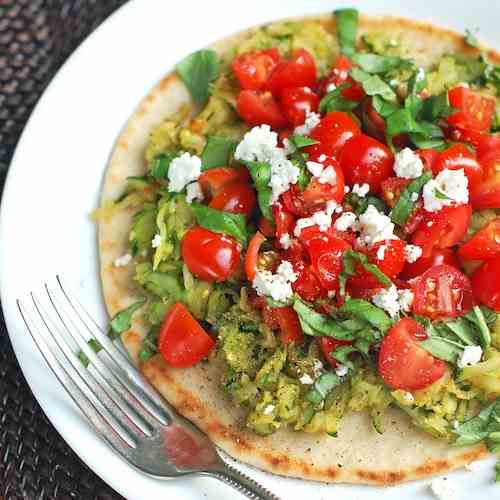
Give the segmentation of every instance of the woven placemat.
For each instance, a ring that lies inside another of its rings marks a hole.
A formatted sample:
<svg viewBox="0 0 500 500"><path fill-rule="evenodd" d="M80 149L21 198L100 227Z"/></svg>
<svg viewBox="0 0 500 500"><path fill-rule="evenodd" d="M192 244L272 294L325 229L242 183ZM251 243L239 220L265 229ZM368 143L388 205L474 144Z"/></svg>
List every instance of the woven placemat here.
<svg viewBox="0 0 500 500"><path fill-rule="evenodd" d="M125 0L0 0L0 191L17 141L33 108L49 81L67 57L85 37ZM90 471L61 438L40 409L23 377L8 338L3 317L0 311L0 500L42 500L47 499L114 500L123 498Z"/></svg>

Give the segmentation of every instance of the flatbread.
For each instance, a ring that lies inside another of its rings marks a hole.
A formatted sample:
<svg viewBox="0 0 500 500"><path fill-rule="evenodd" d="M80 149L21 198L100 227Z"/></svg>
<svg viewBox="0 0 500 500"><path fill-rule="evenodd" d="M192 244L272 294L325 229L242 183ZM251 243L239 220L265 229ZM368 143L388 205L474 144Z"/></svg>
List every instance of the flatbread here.
<svg viewBox="0 0 500 500"><path fill-rule="evenodd" d="M217 445L233 457L264 470L283 475L328 482L343 482L385 485L426 477L460 467L487 454L483 444L467 448L455 448L414 427L401 411L389 410L383 420L385 434L379 435L373 429L366 413L352 413L345 417L338 438L283 429L268 437L259 436L244 427L244 412L223 395L219 383L223 367L213 363L202 363L191 369L178 369L168 366L159 355L142 364L137 361L146 326L136 319L131 330L123 335L123 341L131 356L149 380L180 413L191 420L210 436ZM123 193L126 177L143 175L146 169L144 154L151 129L174 113L184 104L192 104L188 92L175 74L168 74L143 100L119 136L105 175L101 201L114 200ZM100 220L98 229L101 273L104 296L109 314L113 315L143 295L133 282L131 266L118 268L113 265L114 260L128 251L128 236L133 210L127 210L107 219ZM464 44L462 36L450 31L405 19L390 17L364 17L360 19L360 32L383 31L400 33L404 44L411 48L410 56L424 65L449 52L475 53L473 49ZM235 45L244 33L215 44L214 49L221 52ZM334 31L332 16L315 18ZM500 55L492 50L487 50L490 59L498 63Z"/></svg>

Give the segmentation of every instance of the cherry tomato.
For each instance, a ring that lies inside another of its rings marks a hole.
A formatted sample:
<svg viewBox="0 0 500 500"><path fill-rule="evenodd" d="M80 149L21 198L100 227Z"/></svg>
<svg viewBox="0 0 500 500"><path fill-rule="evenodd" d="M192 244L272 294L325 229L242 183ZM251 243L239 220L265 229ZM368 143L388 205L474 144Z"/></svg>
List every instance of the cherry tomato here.
<svg viewBox="0 0 500 500"><path fill-rule="evenodd" d="M198 180L205 196L210 199L218 194L227 186L233 183L239 182L242 183L248 183L250 179L249 173L245 167L239 167L235 168L231 167L217 167L204 171L201 175Z"/></svg>
<svg viewBox="0 0 500 500"><path fill-rule="evenodd" d="M245 214L248 218L251 215L256 205L256 197L254 189L247 183L241 183L237 183L229 184L212 199L208 206L215 209L236 214Z"/></svg>
<svg viewBox="0 0 500 500"><path fill-rule="evenodd" d="M444 375L446 368L446 362L434 357L427 351L419 345L420 341L425 340L426 334L422 325L410 318L403 318L391 328L382 341L380 348L378 363L378 371L385 383L394 389L398 389L410 391L422 389L434 383Z"/></svg>
<svg viewBox="0 0 500 500"><path fill-rule="evenodd" d="M452 142L465 143L469 144L475 148L477 148L487 134L475 130L460 128L462 127L444 127L443 131L446 138Z"/></svg>
<svg viewBox="0 0 500 500"><path fill-rule="evenodd" d="M307 212L304 203L302 193L298 185L296 184L290 186L290 189L283 194L281 199L286 210L295 215L301 217L307 216Z"/></svg>
<svg viewBox="0 0 500 500"><path fill-rule="evenodd" d="M186 233L182 241L182 258L192 273L199 279L212 282L219 282L227 280L237 269L240 258L240 247L234 239L228 236L210 231L199 226L195 226Z"/></svg>
<svg viewBox="0 0 500 500"><path fill-rule="evenodd" d="M340 163L345 175L346 181L349 185L366 183L370 185L371 192L379 192L381 188L381 183L393 174L394 157L391 152L386 146L375 139L363 134L355 136L346 143L340 154Z"/></svg>
<svg viewBox="0 0 500 500"><path fill-rule="evenodd" d="M280 95L285 88L296 87L314 87L317 79L317 72L314 59L308 51L304 49L297 49L293 51L291 60L281 61L270 76L266 84L266 89L271 91L276 95Z"/></svg>
<svg viewBox="0 0 500 500"><path fill-rule="evenodd" d="M410 179L406 179L397 177L391 177L381 182L381 196L388 206L392 208L395 206L401 195L411 181Z"/></svg>
<svg viewBox="0 0 500 500"><path fill-rule="evenodd" d="M272 225L270 221L264 217L260 217L258 227L260 232L265 236L270 238L275 236L276 234L276 228Z"/></svg>
<svg viewBox="0 0 500 500"><path fill-rule="evenodd" d="M311 131L310 136L320 143L307 147L306 152L311 156L319 157L323 154L330 156L336 157L348 140L361 133L358 125L347 113L334 111L327 114L323 117L318 125Z"/></svg>
<svg viewBox="0 0 500 500"><path fill-rule="evenodd" d="M269 77L280 61L280 56L277 48L272 48L267 50L247 52L242 54L234 59L232 63L232 69L242 89L247 90L261 90L265 85Z"/></svg>
<svg viewBox="0 0 500 500"><path fill-rule="evenodd" d="M353 101L361 101L365 95L362 85L353 80L349 73L353 66L349 58L342 54L338 54L336 59L334 68L328 75L319 82L318 89L318 93L322 96L326 95L329 91L330 86L338 87L345 83L349 83L350 86L342 90L341 94L345 99Z"/></svg>
<svg viewBox="0 0 500 500"><path fill-rule="evenodd" d="M167 363L175 367L182 368L191 367L207 356L211 350L215 347L215 342L205 331L185 307L182 303L176 303L166 315L161 325L158 340L158 349L161 355Z"/></svg>
<svg viewBox="0 0 500 500"><path fill-rule="evenodd" d="M469 181L469 188L472 189L476 186L481 183L483 175L483 169L476 159L474 154L470 152L468 148L462 144L454 144L451 147L439 154L433 165L432 170L435 176L444 169L453 170L463 169L465 174Z"/></svg>
<svg viewBox="0 0 500 500"><path fill-rule="evenodd" d="M292 307L284 307L282 308L274 308L273 312L278 322L281 333L281 339L284 344L287 344L291 342L298 342L302 340L303 334L297 313L295 311Z"/></svg>
<svg viewBox="0 0 500 500"><path fill-rule="evenodd" d="M438 248L434 248L429 257L421 257L412 263L406 263L401 275L405 279L409 280L422 274L432 267L444 264L458 268L460 268L460 264L455 251L449 248L442 249Z"/></svg>
<svg viewBox="0 0 500 500"><path fill-rule="evenodd" d="M287 211L283 205L279 202L272 206L272 211L276 226L276 237L279 241L283 236L288 234L291 237L293 237L293 232L295 225L296 218L291 212Z"/></svg>
<svg viewBox="0 0 500 500"><path fill-rule="evenodd" d="M251 125L257 125L266 124L275 129L285 128L288 124L288 120L281 110L277 101L269 91L258 91L244 90L239 93L237 104L237 111L241 118L247 123Z"/></svg>
<svg viewBox="0 0 500 500"><path fill-rule="evenodd" d="M313 302L327 294L327 290L323 289L316 275L313 266L303 261L297 261L293 263L294 272L297 274L297 280L292 285L293 291L303 299L309 302Z"/></svg>
<svg viewBox="0 0 500 500"><path fill-rule="evenodd" d="M276 308L268 308L267 303L265 297L255 296L250 299L253 306L261 312L263 319L264 323L272 330L278 330L280 327L275 314Z"/></svg>
<svg viewBox="0 0 500 500"><path fill-rule="evenodd" d="M484 134L479 143L477 147L477 156L479 161L482 162L483 158L484 157L494 150L500 150L500 135L490 135Z"/></svg>
<svg viewBox="0 0 500 500"><path fill-rule="evenodd" d="M259 255L259 251L261 246L266 239L264 235L257 231L254 235L250 241L247 251L245 255L244 264L245 272L249 281L252 282L255 277L258 261Z"/></svg>
<svg viewBox="0 0 500 500"><path fill-rule="evenodd" d="M336 359L332 356L332 352L339 346L346 345L351 345L352 343L351 341L339 340L331 337L324 336L316 338L321 349L323 355L325 359L333 368L337 367L338 363Z"/></svg>
<svg viewBox="0 0 500 500"><path fill-rule="evenodd" d="M415 203L415 205L406 222L403 228L403 232L408 236L413 234L419 227L422 222L426 217L427 212L423 209L423 199L418 199Z"/></svg>
<svg viewBox="0 0 500 500"><path fill-rule="evenodd" d="M450 247L460 242L466 234L471 219L472 209L470 205L460 205L456 206L443 207L440 211L432 212L423 211L423 219L419 224L412 236L412 242L422 248L422 257L429 257L436 246L441 249Z"/></svg>
<svg viewBox="0 0 500 500"><path fill-rule="evenodd" d="M424 316L434 319L445 317L456 317L464 314L472 308L473 302L471 284L467 276L454 267L443 264L431 268L414 280L412 288L414 294L413 311L415 314Z"/></svg>
<svg viewBox="0 0 500 500"><path fill-rule="evenodd" d="M460 257L467 260L485 260L493 258L500 254L500 216L499 218L494 219L485 227L477 231L470 239L460 246L458 252Z"/></svg>
<svg viewBox="0 0 500 500"><path fill-rule="evenodd" d="M496 104L494 99L485 97L475 92L464 86L458 86L448 91L450 105L460 110L449 116L447 120L449 124L465 129L469 129L481 132L486 131L490 129L495 111Z"/></svg>
<svg viewBox="0 0 500 500"><path fill-rule="evenodd" d="M281 106L283 111L287 117L289 122L294 126L298 126L303 124L306 118L307 112L316 112L319 104L319 97L308 87L293 87L283 89L281 96Z"/></svg>
<svg viewBox="0 0 500 500"><path fill-rule="evenodd" d="M500 147L497 149L492 149L489 153L485 153L481 158L481 163L484 170L484 177L481 183L470 192L470 201L474 209L478 210L483 209L491 209L500 208Z"/></svg>
<svg viewBox="0 0 500 500"><path fill-rule="evenodd" d="M439 158L440 154L439 152L433 149L422 149L414 151L420 158L424 167L424 171L431 170L429 171L434 171L434 165L438 158Z"/></svg>
<svg viewBox="0 0 500 500"><path fill-rule="evenodd" d="M481 267L476 270L472 276L472 286L474 297L482 303L500 313L500 257L497 256L485 262Z"/></svg>

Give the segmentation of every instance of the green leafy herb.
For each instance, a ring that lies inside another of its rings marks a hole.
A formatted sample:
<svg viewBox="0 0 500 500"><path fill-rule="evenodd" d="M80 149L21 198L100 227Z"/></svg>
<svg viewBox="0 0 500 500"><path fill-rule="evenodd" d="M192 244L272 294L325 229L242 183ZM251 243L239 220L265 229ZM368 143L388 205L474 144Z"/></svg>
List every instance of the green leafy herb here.
<svg viewBox="0 0 500 500"><path fill-rule="evenodd" d="M351 75L354 80L361 84L367 95L372 96L378 95L387 101L396 101L396 95L392 88L377 75L373 75L355 67L351 72Z"/></svg>
<svg viewBox="0 0 500 500"><path fill-rule="evenodd" d="M103 349L101 345L97 340L93 339L92 339L87 342L87 343L90 348L96 353L101 352L99 351ZM84 366L86 367L89 365L90 361L86 354L85 354L83 350L79 350L78 357Z"/></svg>
<svg viewBox="0 0 500 500"><path fill-rule="evenodd" d="M325 95L320 102L319 107L319 112L324 114L329 112L336 111L350 111L356 108L359 103L351 100L346 99L342 94L343 90L352 86L350 83L344 83L339 86L334 90Z"/></svg>
<svg viewBox="0 0 500 500"><path fill-rule="evenodd" d="M333 389L341 383L339 378L336 374L331 372L323 373L323 374L315 380L313 387L310 390L305 396L306 400L315 405L320 404Z"/></svg>
<svg viewBox="0 0 500 500"><path fill-rule="evenodd" d="M456 110L450 105L449 101L448 92L442 92L444 93L435 96L431 96L424 100L421 108L420 117L424 120L434 122L441 118L445 118L451 114Z"/></svg>
<svg viewBox="0 0 500 500"><path fill-rule="evenodd" d="M157 343L159 330L159 326L157 325L151 328L147 334L143 341L141 350L139 353L139 359L144 362L149 359L158 352Z"/></svg>
<svg viewBox="0 0 500 500"><path fill-rule="evenodd" d="M419 132L419 129L416 122L411 110L404 108L400 108L393 113L387 117L386 124L386 130L387 136L391 138L404 133Z"/></svg>
<svg viewBox="0 0 500 500"><path fill-rule="evenodd" d="M329 354L341 364L346 366L352 369L354 368L353 362L347 357L351 354L360 351L355 347L351 345L342 345L337 347Z"/></svg>
<svg viewBox="0 0 500 500"><path fill-rule="evenodd" d="M398 105L390 101L385 100L379 95L375 95L372 100L372 104L375 110L384 118L389 116L399 109Z"/></svg>
<svg viewBox="0 0 500 500"><path fill-rule="evenodd" d="M131 328L132 315L139 309L143 306L147 299L142 299L132 304L115 315L110 322L110 326L111 330L109 334L110 338L113 340L119 337L123 333Z"/></svg>
<svg viewBox="0 0 500 500"><path fill-rule="evenodd" d="M380 331L385 332L392 326L392 322L388 315L381 309L367 301L362 299L348 299L345 303L339 310L339 312L353 315L365 321Z"/></svg>
<svg viewBox="0 0 500 500"><path fill-rule="evenodd" d="M400 226L404 226L408 218L412 212L415 206L415 202L413 198L415 194L419 195L425 185L432 177L432 172L428 171L410 183L402 193L392 211L391 218L392 221Z"/></svg>
<svg viewBox="0 0 500 500"><path fill-rule="evenodd" d="M419 343L419 345L430 353L435 357L451 363L456 363L458 358L463 351L463 348L459 346L455 343L445 338L437 337L429 337L425 340Z"/></svg>
<svg viewBox="0 0 500 500"><path fill-rule="evenodd" d="M209 96L209 84L217 78L219 73L219 60L216 52L212 50L203 49L189 55L176 65L177 72L191 94L194 100L201 103L207 100Z"/></svg>
<svg viewBox="0 0 500 500"><path fill-rule="evenodd" d="M306 136L297 135L293 135L288 138L293 145L297 148L300 149L311 145L318 144L318 141L310 137Z"/></svg>
<svg viewBox="0 0 500 500"><path fill-rule="evenodd" d="M202 163L202 170L206 170L217 167L225 166L229 165L231 156L235 148L236 144L232 139L226 137L216 136L209 136L201 157Z"/></svg>
<svg viewBox="0 0 500 500"><path fill-rule="evenodd" d="M387 206L381 199L375 196L370 195L365 197L361 197L354 193L349 193L345 198L345 202L352 206L355 214L359 216L365 212L369 205L373 205L380 212L386 212Z"/></svg>
<svg viewBox="0 0 500 500"><path fill-rule="evenodd" d="M476 36L471 30L467 29L466 30L464 35L464 39L465 43L471 47L477 48L479 46L479 42Z"/></svg>
<svg viewBox="0 0 500 500"><path fill-rule="evenodd" d="M497 461L497 462L494 467L495 473L495 482L500 482L500 461Z"/></svg>
<svg viewBox="0 0 500 500"><path fill-rule="evenodd" d="M336 27L339 43L342 53L351 56L355 53L356 41L358 26L358 19L359 17L357 9L348 8L340 9L333 11L336 19Z"/></svg>
<svg viewBox="0 0 500 500"><path fill-rule="evenodd" d="M480 342L483 349L487 349L491 344L491 334L485 317L481 308L477 305L473 307L472 311L467 314L466 318L470 321L476 326L479 333Z"/></svg>
<svg viewBox="0 0 500 500"><path fill-rule="evenodd" d="M357 53L352 56L353 62L359 66L364 72L375 74L381 74L386 73L392 70L397 70L410 68L415 65L412 61L393 56L386 56L370 53Z"/></svg>
<svg viewBox="0 0 500 500"><path fill-rule="evenodd" d="M159 155L154 158L150 163L150 175L158 179L167 179L168 169L172 160L178 156L178 152L167 152Z"/></svg>
<svg viewBox="0 0 500 500"><path fill-rule="evenodd" d="M271 167L268 163L262 162L244 162L249 171L257 191L257 196L259 207L264 217L270 222L274 223L274 220L270 202L272 191L269 186L269 182L271 178Z"/></svg>

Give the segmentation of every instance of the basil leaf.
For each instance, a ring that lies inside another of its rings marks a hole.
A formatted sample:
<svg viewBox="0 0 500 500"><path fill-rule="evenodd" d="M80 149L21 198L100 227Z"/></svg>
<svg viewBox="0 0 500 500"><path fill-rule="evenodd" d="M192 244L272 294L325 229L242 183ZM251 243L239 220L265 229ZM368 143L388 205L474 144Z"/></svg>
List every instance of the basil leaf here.
<svg viewBox="0 0 500 500"><path fill-rule="evenodd" d="M202 164L202 171L217 167L227 166L229 165L231 156L237 144L230 138L218 136L210 136L204 149L201 156Z"/></svg>
<svg viewBox="0 0 500 500"><path fill-rule="evenodd" d="M370 96L380 95L384 99L388 101L396 101L396 95L392 88L377 75L372 75L355 67L351 72L351 75L354 80L361 84L366 94Z"/></svg>
<svg viewBox="0 0 500 500"><path fill-rule="evenodd" d="M484 315L481 308L476 305L473 308L472 312L474 316L471 316L471 313L469 312L466 317L475 324L478 328L480 340L481 345L483 349L487 349L491 344L491 334Z"/></svg>
<svg viewBox="0 0 500 500"><path fill-rule="evenodd" d="M434 122L439 119L446 117L455 112L455 109L450 105L449 101L448 92L442 92L444 93L435 96L431 96L424 100L422 106L420 114L420 118L427 121Z"/></svg>
<svg viewBox="0 0 500 500"><path fill-rule="evenodd" d="M477 38L473 32L468 29L466 29L464 36L464 40L467 45L471 47L477 48L479 46L479 42Z"/></svg>
<svg viewBox="0 0 500 500"><path fill-rule="evenodd" d="M380 212L386 212L387 206L381 199L375 196L370 195L365 197L361 197L354 193L349 193L345 198L346 203L350 204L353 208L354 213L359 216L365 212L369 205L373 205Z"/></svg>
<svg viewBox="0 0 500 500"><path fill-rule="evenodd" d="M244 246L246 246L248 235L246 227L246 220L244 214L235 214L214 209L198 203L193 203L191 206L198 224L208 230L218 233L234 237L238 242Z"/></svg>
<svg viewBox="0 0 500 500"><path fill-rule="evenodd" d="M166 152L154 157L150 163L149 170L150 175L158 179L167 179L168 171L170 164L174 158L178 157L178 152Z"/></svg>
<svg viewBox="0 0 500 500"><path fill-rule="evenodd" d="M272 192L271 188L268 186L271 178L271 167L268 163L262 162L244 162L249 171L257 191L257 198L260 210L264 217L271 222L274 223L270 201Z"/></svg>
<svg viewBox="0 0 500 500"><path fill-rule="evenodd" d="M334 90L325 95L320 102L318 110L321 114L328 113L334 111L350 111L356 108L359 104L358 102L352 101L345 98L342 94L343 90L352 86L352 84L348 83L344 83L339 86Z"/></svg>
<svg viewBox="0 0 500 500"><path fill-rule="evenodd" d="M409 109L404 108L400 108L391 115L387 117L386 124L386 133L389 138L405 133L414 132L419 132L419 129L417 125L414 117L412 113Z"/></svg>
<svg viewBox="0 0 500 500"><path fill-rule="evenodd" d="M118 336L131 328L131 324L132 316L135 312L143 306L147 299L142 299L132 304L115 315L110 322L111 331L109 335L111 339L119 338Z"/></svg>
<svg viewBox="0 0 500 500"><path fill-rule="evenodd" d="M435 357L451 363L455 364L458 358L464 350L450 341L444 338L438 337L430 337L420 342L419 345L430 353Z"/></svg>
<svg viewBox="0 0 500 500"><path fill-rule="evenodd" d="M302 148L319 143L319 141L307 136L297 135L293 135L288 138L291 143L298 149Z"/></svg>
<svg viewBox="0 0 500 500"><path fill-rule="evenodd" d="M365 300L361 299L348 299L345 303L339 310L339 312L353 315L365 321L382 332L386 332L392 325L392 322L389 317L384 311Z"/></svg>
<svg viewBox="0 0 500 500"><path fill-rule="evenodd" d="M157 343L158 342L159 324L151 328L143 340L141 351L139 353L139 359L144 362L149 359L158 352Z"/></svg>
<svg viewBox="0 0 500 500"><path fill-rule="evenodd" d="M495 421L498 422L500 419L500 400L498 400L485 408L476 416L468 420L452 432L458 436L454 444L457 446L466 446L478 443L488 437L490 428Z"/></svg>
<svg viewBox="0 0 500 500"><path fill-rule="evenodd" d="M101 352L99 351L103 349L101 345L98 341L94 339L90 339L87 343L90 348L96 353ZM90 360L84 352L85 351L81 350L78 353L78 357L82 363L85 367L88 367Z"/></svg>
<svg viewBox="0 0 500 500"><path fill-rule="evenodd" d="M305 396L305 399L314 405L317 405L323 401L326 397L336 386L340 385L340 379L336 374L331 372L327 372L318 377L314 383L313 387L310 390Z"/></svg>
<svg viewBox="0 0 500 500"><path fill-rule="evenodd" d="M372 104L375 110L384 118L389 116L399 109L399 106L393 102L384 100L380 95L375 95L372 100Z"/></svg>
<svg viewBox="0 0 500 500"><path fill-rule="evenodd" d="M356 261L360 263L364 269L378 279L381 284L385 286L391 286L392 282L376 265L369 262L368 257L364 254L351 250L349 250L344 253L343 260L343 264L349 273L355 273L355 266L352 261Z"/></svg>
<svg viewBox="0 0 500 500"><path fill-rule="evenodd" d="M427 82L423 68L418 68L411 76L408 81L408 92L409 96L416 96L426 88Z"/></svg>
<svg viewBox="0 0 500 500"><path fill-rule="evenodd" d="M257 191L257 199L259 207L263 216L270 222L274 224L274 219L272 211L271 203L271 199L272 191L270 187L265 189L261 189Z"/></svg>
<svg viewBox="0 0 500 500"><path fill-rule="evenodd" d="M412 194L420 194L424 186L432 177L432 172L428 171L419 177L411 182L402 193L392 211L391 218L392 221L400 226L404 226L408 218L414 209L415 203L412 199Z"/></svg>
<svg viewBox="0 0 500 500"><path fill-rule="evenodd" d="M333 11L336 19L336 29L341 52L349 56L353 55L355 51L358 26L358 19L359 17L357 9L348 8L340 9Z"/></svg>
<svg viewBox="0 0 500 500"><path fill-rule="evenodd" d="M189 55L176 65L176 69L178 74L188 89L191 95L195 101L201 103L207 100L209 96L209 84L217 78L219 73L219 60L216 52L212 50L203 49Z"/></svg>
<svg viewBox="0 0 500 500"><path fill-rule="evenodd" d="M409 135L412 142L418 149L434 149L441 152L448 148L448 144L446 140L440 139L428 139L425 135L416 133L410 133Z"/></svg>
<svg viewBox="0 0 500 500"><path fill-rule="evenodd" d="M412 61L393 56L386 56L370 53L357 53L352 56L352 61L360 67L364 71L368 73L377 74L387 73L389 71L397 69L404 69L413 67L414 65Z"/></svg>
<svg viewBox="0 0 500 500"><path fill-rule="evenodd" d="M353 364L348 358L350 354L358 352L358 350L356 347L349 345L342 345L336 347L330 354L333 358L337 360L340 364L344 365L351 369L355 368Z"/></svg>
<svg viewBox="0 0 500 500"><path fill-rule="evenodd" d="M444 322L445 327L449 329L463 344L471 346L476 345L476 337L475 333L473 329L469 323L465 318L457 318L456 320L448 321Z"/></svg>
<svg viewBox="0 0 500 500"><path fill-rule="evenodd" d="M303 153L296 151L289 158L293 165L297 167L300 171L297 183L301 191L304 191L309 184L312 176L307 168L305 155L308 153Z"/></svg>

